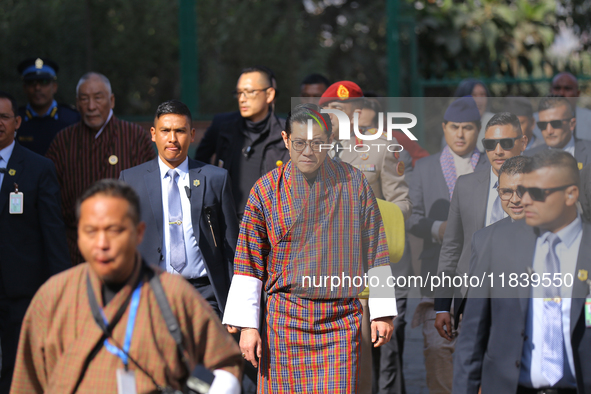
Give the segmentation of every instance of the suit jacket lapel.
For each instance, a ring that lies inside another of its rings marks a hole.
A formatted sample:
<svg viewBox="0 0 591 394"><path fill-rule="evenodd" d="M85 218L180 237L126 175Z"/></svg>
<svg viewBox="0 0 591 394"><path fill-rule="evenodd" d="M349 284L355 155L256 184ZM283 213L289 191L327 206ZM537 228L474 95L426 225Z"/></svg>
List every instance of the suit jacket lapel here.
<svg viewBox="0 0 591 394"><path fill-rule="evenodd" d="M523 246L517 249L517 258L513 261L523 265L521 268L514 271L518 273L529 273L533 267L533 262L538 234L537 229L535 229L526 225L525 220L519 222L522 228L520 232L524 234ZM531 297L531 289L528 287L518 287L521 310L524 318L525 319L527 315L529 305L529 301Z"/></svg>
<svg viewBox="0 0 591 394"><path fill-rule="evenodd" d="M14 191L14 183L18 184L23 172L23 164L22 147L16 142L11 156L7 164L7 171L4 175L0 192L0 212L3 212L5 206L9 199L9 194ZM11 170L14 170L14 175L10 175Z"/></svg>
<svg viewBox="0 0 591 394"><path fill-rule="evenodd" d="M483 170L478 172L479 176L477 186L474 191L474 208L475 208L473 217L475 218L475 229L480 229L485 227L487 208L488 199L489 195L489 188L491 172L490 170Z"/></svg>
<svg viewBox="0 0 591 394"><path fill-rule="evenodd" d="M436 160L439 165L435 166L435 184L434 186L437 191L434 195L437 196L445 196L446 201L450 201L449 196L449 192L448 188L443 171L441 167L440 158L441 152Z"/></svg>
<svg viewBox="0 0 591 394"><path fill-rule="evenodd" d="M144 177L152 211L157 229L161 240L163 239L163 210L162 193L161 176L157 158L152 161L150 167Z"/></svg>
<svg viewBox="0 0 591 394"><path fill-rule="evenodd" d="M591 224L583 222L583 232L580 246L578 256L576 268L573 274L573 282L571 305L570 328L571 336L584 308L585 298L590 292L590 288L588 282L589 278L583 280L579 279L579 272L586 272L588 277L588 273L591 272L591 261L588 256L591 256L591 242L589 242L591 237Z"/></svg>
<svg viewBox="0 0 591 394"><path fill-rule="evenodd" d="M189 160L189 172L191 193L190 197L191 207L191 218L194 230L194 233L197 244L199 245L200 231L200 220L203 207L203 202L206 178L204 174L201 173L201 167L197 165L197 161Z"/></svg>
<svg viewBox="0 0 591 394"><path fill-rule="evenodd" d="M585 144L581 143L578 142L580 141L575 141L575 152L574 156L578 163L582 163L583 165L587 164L587 152Z"/></svg>

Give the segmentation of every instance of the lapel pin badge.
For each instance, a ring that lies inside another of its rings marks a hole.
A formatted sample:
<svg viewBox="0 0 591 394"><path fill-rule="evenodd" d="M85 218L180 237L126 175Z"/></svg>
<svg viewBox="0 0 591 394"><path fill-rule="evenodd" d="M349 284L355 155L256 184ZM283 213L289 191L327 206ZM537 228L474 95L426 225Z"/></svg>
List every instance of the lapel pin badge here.
<svg viewBox="0 0 591 394"><path fill-rule="evenodd" d="M578 272L577 276L580 281L586 281L588 278L588 271L584 269L580 269Z"/></svg>
<svg viewBox="0 0 591 394"><path fill-rule="evenodd" d="M14 176L16 173L17 172L13 169L10 169L8 172L8 173L10 176Z"/></svg>
<svg viewBox="0 0 591 394"><path fill-rule="evenodd" d="M193 183L194 186L197 187L200 185L200 180L194 180Z"/></svg>
<svg viewBox="0 0 591 394"><path fill-rule="evenodd" d="M584 166L583 167L583 163L579 162L578 163L578 169L581 170L582 170Z"/></svg>

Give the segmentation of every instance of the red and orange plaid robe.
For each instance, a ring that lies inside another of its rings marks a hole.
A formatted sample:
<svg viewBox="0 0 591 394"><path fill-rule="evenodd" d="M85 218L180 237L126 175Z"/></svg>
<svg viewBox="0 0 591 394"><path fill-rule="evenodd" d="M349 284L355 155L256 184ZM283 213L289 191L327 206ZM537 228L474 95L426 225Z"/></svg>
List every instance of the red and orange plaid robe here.
<svg viewBox="0 0 591 394"><path fill-rule="evenodd" d="M241 226L235 259L235 275L247 275L261 280L268 296L265 313L266 323L262 330L263 354L260 362L258 388L258 393L352 393L357 391L360 347L361 305L356 297L363 288L347 287L336 290L304 287L302 276L327 275L363 275L368 269L389 264L387 244L378 205L367 181L361 172L347 164L325 159L312 186L308 185L300 171L289 163L263 176L252 189Z"/></svg>
<svg viewBox="0 0 591 394"><path fill-rule="evenodd" d="M83 374L83 369L97 343L102 342L102 332L93 319L87 296L87 272L91 273L90 278L99 305L103 307L99 280L90 270L88 264L81 264L53 277L41 287L33 299L25 317L21 333L11 390L11 394L29 394L33 393L60 394L72 394L81 375L82 377L77 393L117 393L116 370L124 367L122 361L102 346ZM238 346L222 325L208 303L201 298L190 284L180 276L161 272L160 279L172 310L180 325L187 356L192 368L199 363L212 370L223 369L233 374L240 380L243 362ZM129 353L161 386L169 385L177 390L187 377L187 371L179 356L176 344L168 330L150 285L144 281ZM132 291L132 287L140 273L139 264L131 279L103 309L109 322ZM156 390L153 382L130 361L129 369L135 371L137 393L150 393ZM129 306L112 333L116 343L123 344L129 312Z"/></svg>

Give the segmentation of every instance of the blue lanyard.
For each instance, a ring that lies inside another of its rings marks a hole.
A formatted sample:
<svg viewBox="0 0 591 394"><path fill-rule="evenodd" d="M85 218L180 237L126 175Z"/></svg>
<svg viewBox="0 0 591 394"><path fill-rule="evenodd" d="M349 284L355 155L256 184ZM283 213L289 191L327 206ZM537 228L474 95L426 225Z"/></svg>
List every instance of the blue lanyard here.
<svg viewBox="0 0 591 394"><path fill-rule="evenodd" d="M140 300L140 293L142 282L140 282L133 293L130 304L130 309L124 342L122 350L108 342L108 339L105 339L104 344L105 348L111 353L119 357L122 361L126 370L128 363L128 356L134 329L137 312ZM106 325L108 326L108 322L102 310L100 310Z"/></svg>

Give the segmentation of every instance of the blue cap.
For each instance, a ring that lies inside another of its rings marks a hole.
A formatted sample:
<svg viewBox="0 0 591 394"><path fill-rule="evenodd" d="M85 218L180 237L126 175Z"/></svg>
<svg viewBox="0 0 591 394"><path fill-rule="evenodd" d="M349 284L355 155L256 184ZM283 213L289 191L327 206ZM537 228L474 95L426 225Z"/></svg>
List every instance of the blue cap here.
<svg viewBox="0 0 591 394"><path fill-rule="evenodd" d="M25 60L18 65L18 70L24 80L47 79L56 80L57 78L58 65L54 62L48 59L44 58L30 58Z"/></svg>
<svg viewBox="0 0 591 394"><path fill-rule="evenodd" d="M445 112L444 116L444 120L451 122L471 122L480 121L481 117L475 101L472 96L464 96L452 102Z"/></svg>

